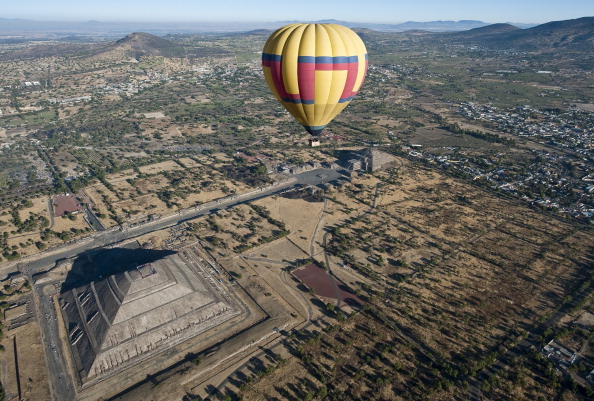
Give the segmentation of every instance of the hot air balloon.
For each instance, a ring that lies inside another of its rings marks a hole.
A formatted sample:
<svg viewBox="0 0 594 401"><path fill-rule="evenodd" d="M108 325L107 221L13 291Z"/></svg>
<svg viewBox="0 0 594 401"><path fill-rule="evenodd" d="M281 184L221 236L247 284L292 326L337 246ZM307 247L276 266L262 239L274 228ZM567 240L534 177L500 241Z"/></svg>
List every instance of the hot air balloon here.
<svg viewBox="0 0 594 401"><path fill-rule="evenodd" d="M298 23L285 26L277 30L270 36L265 44L262 55L262 63L265 78L272 92L279 101L311 135L318 136L326 125L343 110L358 92L364 80L368 63L367 51L363 42L357 34L348 28L335 24L305 24Z"/></svg>

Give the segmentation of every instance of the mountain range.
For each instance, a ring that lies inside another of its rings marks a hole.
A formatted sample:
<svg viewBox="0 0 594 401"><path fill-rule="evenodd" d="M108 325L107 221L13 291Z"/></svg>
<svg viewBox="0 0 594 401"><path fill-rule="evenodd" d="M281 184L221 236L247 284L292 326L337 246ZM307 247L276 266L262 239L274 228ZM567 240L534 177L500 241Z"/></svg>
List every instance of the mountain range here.
<svg viewBox="0 0 594 401"><path fill-rule="evenodd" d="M403 32L411 30L421 30L431 32L465 31L471 29L490 25L486 22L475 20L467 20L451 21L452 20L441 21L443 20L423 22L409 21L403 23L393 24L386 24L364 23L335 20L331 20L312 21L308 21L314 23L333 23L338 24L352 28L365 28L385 32ZM522 28L527 28L535 26L537 24L515 23L512 25ZM284 21L283 24L293 22L298 21Z"/></svg>
<svg viewBox="0 0 594 401"><path fill-rule="evenodd" d="M519 50L530 51L564 49L583 51L594 51L594 17L584 17L576 19L550 22L526 29L522 29L509 24L495 24L454 33L445 33L436 38L455 43L473 43L482 45L492 48L506 49L513 48Z"/></svg>
<svg viewBox="0 0 594 401"><path fill-rule="evenodd" d="M495 24L483 26L463 31L451 32L433 32L412 30L402 33L384 33L380 35L392 35L408 37L415 37L435 43L439 42L453 44L478 45L498 49L513 49L527 51L549 51L568 50L585 52L590 51L594 53L594 17L584 17L579 19L551 22L526 29L522 29L510 24ZM118 40L113 46L118 47L126 46L129 53L136 51L142 54L179 55L181 51L179 44L174 44L168 40L144 33L135 33L127 36L123 39ZM249 35L268 36L273 30L259 29L241 34ZM366 28L356 29L362 37L368 32L378 32ZM240 35L240 33L228 33L228 35Z"/></svg>
<svg viewBox="0 0 594 401"><path fill-rule="evenodd" d="M391 35L401 41L413 40L418 42L450 44L475 45L496 49L513 49L525 51L554 52L562 50L594 53L594 17L585 17L577 19L551 22L525 29L509 24L493 24L476 27L462 31L436 32L416 29L400 33L383 33L366 28L355 29L368 44L368 50L373 51L375 46L386 46L385 35ZM108 53L114 56L121 55L137 58L149 55L155 55L167 57L187 57L211 55L224 55L228 53L221 48L186 47L178 42L146 33L135 32L113 42L100 41L93 45L78 43L81 36L75 35L61 38L62 46L42 45L4 54L2 58L15 58L24 59L34 57L44 57L60 53L74 53L90 56ZM241 33L227 32L226 35L249 35L268 36L273 29L259 29ZM458 21L457 24L479 25L481 21ZM348 24L340 21L329 20L325 22ZM15 39L0 39L0 43ZM290 22L285 20L281 25ZM373 40L376 36L380 40ZM0 21L1 26L4 21Z"/></svg>
<svg viewBox="0 0 594 401"><path fill-rule="evenodd" d="M175 23L127 22L111 22L89 21L84 22L52 21L37 21L25 19L14 19L0 18L0 36L16 36L37 37L45 35L55 35L62 36L73 35L96 36L120 36L133 32L146 32L158 35L164 35L170 33L217 33L246 31L258 29L274 29L295 21L284 21L257 23L239 23L229 22L225 23L209 22ZM412 21L395 24L381 24L343 21L331 20L310 21L306 22L327 23L336 23L352 28L366 28L378 31L393 32L401 32L418 29L433 32L461 31L486 26L485 22L473 20L416 22ZM534 25L534 24L513 24L523 29Z"/></svg>

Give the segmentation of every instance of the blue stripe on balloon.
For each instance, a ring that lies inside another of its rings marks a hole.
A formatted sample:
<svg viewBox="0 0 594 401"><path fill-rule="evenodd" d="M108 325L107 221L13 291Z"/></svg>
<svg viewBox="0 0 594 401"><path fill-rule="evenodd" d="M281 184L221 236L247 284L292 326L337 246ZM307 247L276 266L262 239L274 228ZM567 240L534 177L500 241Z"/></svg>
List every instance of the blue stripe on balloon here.
<svg viewBox="0 0 594 401"><path fill-rule="evenodd" d="M343 103L351 101L354 97L355 96L349 96L351 97L343 98L339 99L338 103Z"/></svg>
<svg viewBox="0 0 594 401"><path fill-rule="evenodd" d="M300 99L286 98L282 98L283 101L288 103L299 104L313 105L314 104L314 100L313 99L309 100L305 99L306 100Z"/></svg>
<svg viewBox="0 0 594 401"><path fill-rule="evenodd" d="M298 62L301 63L331 64L354 63L358 62L358 56L339 56L335 57L327 56L320 56L316 57L312 56L298 56ZM262 61L269 61L278 62L282 61L282 55L270 54L266 53L262 53ZM365 54L365 60L368 60L368 56L369 55Z"/></svg>
<svg viewBox="0 0 594 401"><path fill-rule="evenodd" d="M307 129L316 131L317 130L321 130L325 128L326 126L327 125L319 126L305 126L305 125L303 126Z"/></svg>
<svg viewBox="0 0 594 401"><path fill-rule="evenodd" d="M320 56L316 57L312 56L298 56L298 63L304 63L327 64L337 64L350 63L354 63L358 62L358 56L338 56L334 57L328 56Z"/></svg>
<svg viewBox="0 0 594 401"><path fill-rule="evenodd" d="M273 61L278 62L282 61L282 55L270 54L266 53L262 53L262 60L265 61Z"/></svg>

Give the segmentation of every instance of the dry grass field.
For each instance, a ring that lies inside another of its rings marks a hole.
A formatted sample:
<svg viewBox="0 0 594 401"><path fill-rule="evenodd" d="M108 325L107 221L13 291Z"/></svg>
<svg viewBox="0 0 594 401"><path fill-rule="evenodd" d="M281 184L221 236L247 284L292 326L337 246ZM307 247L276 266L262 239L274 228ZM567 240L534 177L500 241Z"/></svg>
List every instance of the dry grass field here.
<svg viewBox="0 0 594 401"><path fill-rule="evenodd" d="M151 164L138 168L138 173L128 170L109 175L107 179L113 191L108 190L102 183L93 185L88 192L92 199L97 202L98 209L109 218L110 213L106 213L102 210L109 210L105 197L109 199L109 203L117 216L124 220L137 215L156 214L169 214L181 208L185 208L226 196L234 191L239 193L248 191L249 187L239 182L226 179L223 173L207 165L220 163L224 159L226 163L232 160L222 153L210 157L200 158L183 158L179 163L170 161Z"/></svg>
<svg viewBox="0 0 594 401"><path fill-rule="evenodd" d="M320 219L327 217L323 210L324 206L324 202L310 202L300 199L288 199L276 196L255 201L254 204L262 206L269 210L272 217L276 219L281 220L286 224L287 229L291 231L288 238L300 248L309 254L310 239L315 235Z"/></svg>
<svg viewBox="0 0 594 401"><path fill-rule="evenodd" d="M19 361L19 371L21 384L22 398L33 400L40 400L49 399L49 391L46 371L44 366L38 362L43 359L43 352L39 328L36 323L31 323L15 330L14 334L16 339Z"/></svg>
<svg viewBox="0 0 594 401"><path fill-rule="evenodd" d="M72 220L68 218L64 217L56 217L54 220L54 224L51 229L57 232L65 231L69 230L73 228L78 229L83 229L88 228L88 224L86 222L84 218L84 213L78 213L72 216Z"/></svg>
<svg viewBox="0 0 594 401"><path fill-rule="evenodd" d="M3 354L2 375L3 379L2 384L8 396L12 397L16 397L18 392L17 388L14 347L15 341L18 357L19 375L22 397L22 399L37 400L48 400L50 397L45 367L38 362L44 360L39 328L37 323L30 323L6 333L9 335L2 341L2 345L6 348Z"/></svg>
<svg viewBox="0 0 594 401"><path fill-rule="evenodd" d="M539 364L531 355L522 355L524 367L518 362L500 374L489 376L484 369L519 343L524 336L540 333L541 323L552 316L591 274L589 267L593 261L592 233L555 216L550 216L422 167L408 163L395 174L382 173L353 180L352 184L330 191L323 218L319 217L322 203L312 203L310 207L294 207L303 200L277 198L258 201L289 226L300 227L301 244L293 232L289 238L309 251L313 223L321 222L317 232L329 232L327 249L331 255L331 270L346 283L359 289L368 303L367 310L322 334L304 331L302 341L295 341L298 358L277 369L271 376L236 390L244 400L271 399L301 399L329 394L335 399L430 400L469 399L476 390L493 399L531 400L543 394L555 395L556 390L543 388ZM249 255L277 259L284 255L272 252L274 243ZM510 380L507 374L523 371L523 380ZM354 357L343 358L345 351ZM323 260L320 252L315 259Z"/></svg>
<svg viewBox="0 0 594 401"><path fill-rule="evenodd" d="M202 217L191 221L191 225L196 236L207 241L217 247L230 251L242 252L272 241L276 238L280 238L282 229L274 220L267 219L265 215L267 213L266 208L259 212L248 205L240 205L228 210L223 210L211 215Z"/></svg>
<svg viewBox="0 0 594 401"><path fill-rule="evenodd" d="M44 364L39 362L44 360L40 331L38 323L33 321L15 328L13 324L21 319L28 313L33 313L33 302L25 304L27 297L31 295L29 286L22 282L12 286L5 281L2 289L3 309L0 317L1 329L0 343L2 346L0 362L0 380L4 391L2 395L8 399L18 399L18 387L20 383L21 399L34 400L46 400L50 398L47 375ZM19 302L21 306L4 311L6 307L14 302Z"/></svg>
<svg viewBox="0 0 594 401"><path fill-rule="evenodd" d="M31 198L32 206L24 209L19 210L19 216L22 221L26 220L30 218L32 214L47 216L49 216L49 205L48 201L49 201L48 197L41 197L32 199Z"/></svg>
<svg viewBox="0 0 594 401"><path fill-rule="evenodd" d="M170 171L179 170L183 167L171 160L169 161L163 162L149 165L138 168L144 174L156 174L161 173L165 171Z"/></svg>

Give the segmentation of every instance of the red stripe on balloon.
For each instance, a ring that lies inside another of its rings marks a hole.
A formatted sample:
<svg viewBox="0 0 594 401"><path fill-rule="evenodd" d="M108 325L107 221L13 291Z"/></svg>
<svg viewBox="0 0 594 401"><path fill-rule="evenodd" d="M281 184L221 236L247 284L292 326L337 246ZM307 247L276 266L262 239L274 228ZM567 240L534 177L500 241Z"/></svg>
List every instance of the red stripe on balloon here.
<svg viewBox="0 0 594 401"><path fill-rule="evenodd" d="M368 61L366 58L365 63L365 69L362 80L361 85L362 85L365 80L366 75L368 70Z"/></svg>
<svg viewBox="0 0 594 401"><path fill-rule="evenodd" d="M347 70L351 68L357 68L358 63L315 63L302 62L298 63L299 67L304 66L315 66L315 70L320 71L342 71Z"/></svg>
<svg viewBox="0 0 594 401"><path fill-rule="evenodd" d="M299 94L290 94L286 92L282 71L282 61L262 60L263 66L271 68L271 74L274 85L278 93L281 98L300 100L313 100L315 96L315 71L347 71L347 77L344 89L340 98L344 99L352 97L357 93L353 91L358 72L358 63L320 63L298 62L298 72ZM364 80L368 67L368 61L365 59L365 69Z"/></svg>
<svg viewBox="0 0 594 401"><path fill-rule="evenodd" d="M344 89L341 95L341 99L348 98L354 96L353 91L354 86L356 81L358 70L358 63L349 63L349 67L347 71L347 76Z"/></svg>
<svg viewBox="0 0 594 401"><path fill-rule="evenodd" d="M328 70L341 71L348 70L352 64L357 65L356 63L355 63L339 63L335 64L316 64L316 70Z"/></svg>
<svg viewBox="0 0 594 401"><path fill-rule="evenodd" d="M322 71L331 71L335 69L335 65L333 64L315 64L315 70Z"/></svg>
<svg viewBox="0 0 594 401"><path fill-rule="evenodd" d="M315 76L316 64L312 63L298 63L298 80L300 96L300 99L307 100L313 100L315 96Z"/></svg>
<svg viewBox="0 0 594 401"><path fill-rule="evenodd" d="M282 63L279 61L271 61L270 64L272 80L275 87L278 93L281 98L288 97L284 84L282 73Z"/></svg>

